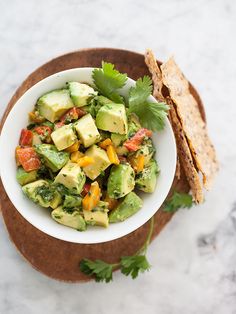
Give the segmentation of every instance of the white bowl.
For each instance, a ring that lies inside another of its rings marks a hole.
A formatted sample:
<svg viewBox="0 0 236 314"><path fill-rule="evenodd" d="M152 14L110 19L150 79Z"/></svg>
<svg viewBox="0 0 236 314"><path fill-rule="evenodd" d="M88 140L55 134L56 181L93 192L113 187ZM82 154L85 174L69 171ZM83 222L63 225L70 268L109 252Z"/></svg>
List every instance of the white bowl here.
<svg viewBox="0 0 236 314"><path fill-rule="evenodd" d="M60 72L50 76L37 83L26 92L16 103L9 114L3 127L0 140L0 150L1 154L0 171L1 176L4 187L11 201L15 207L24 218L35 227L49 235L62 240L77 243L85 243L90 244L104 242L116 239L126 235L140 227L152 217L160 207L165 199L170 189L174 177L176 164L176 147L174 135L170 123L166 117L164 130L153 135L153 140L157 151L156 155L156 159L161 171L157 181L157 186L155 192L151 194L141 194L144 202L143 207L134 215L123 222L111 224L106 229L99 227L88 227L87 231L83 232L79 232L75 230L57 223L51 218L49 210L36 205L24 196L20 186L16 180L16 167L14 155L15 148L18 144L21 129L26 127L28 120L28 112L32 111L34 105L39 97L43 94L54 89L61 88L68 81L76 81L92 83L91 75L93 68L77 68ZM127 96L129 88L136 83L131 79L128 79L126 85L121 91L122 96ZM149 101L156 102L154 98L150 97Z"/></svg>

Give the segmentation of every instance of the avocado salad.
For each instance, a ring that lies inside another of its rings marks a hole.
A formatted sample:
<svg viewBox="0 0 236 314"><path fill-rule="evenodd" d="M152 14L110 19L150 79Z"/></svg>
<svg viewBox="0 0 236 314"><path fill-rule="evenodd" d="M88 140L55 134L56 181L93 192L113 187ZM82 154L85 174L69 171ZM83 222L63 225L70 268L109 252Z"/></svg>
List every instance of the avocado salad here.
<svg viewBox="0 0 236 314"><path fill-rule="evenodd" d="M130 88L128 96L124 98L120 92L127 80L127 75L119 72L115 69L113 64L102 62L102 68L95 68L92 73L93 85L77 82L68 82L60 89L49 91L38 99L32 112L29 113L29 125L21 131L19 142L15 152L17 168L16 178L22 189L23 193L33 202L50 210L52 219L59 223L80 231L86 230L87 225L92 225L108 227L109 223L122 222L141 209L143 201L139 195L139 190L149 194L154 192L159 171L155 158L155 149L152 139L153 132L162 130L169 107L164 103L149 102L148 99L152 92L152 81L147 75L139 79L134 86Z"/></svg>

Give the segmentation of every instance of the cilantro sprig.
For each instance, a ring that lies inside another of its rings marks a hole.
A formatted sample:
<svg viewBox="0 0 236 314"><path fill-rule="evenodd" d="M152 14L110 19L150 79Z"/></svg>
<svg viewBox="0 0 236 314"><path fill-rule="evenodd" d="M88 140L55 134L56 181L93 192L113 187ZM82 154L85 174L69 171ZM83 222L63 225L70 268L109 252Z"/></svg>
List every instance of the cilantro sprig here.
<svg viewBox="0 0 236 314"><path fill-rule="evenodd" d="M140 78L136 81L136 83L135 87L131 87L129 93L129 106L132 106L138 103L142 103L146 102L147 98L151 95L152 91L152 82L150 78L151 77L145 76L142 78L144 79Z"/></svg>
<svg viewBox="0 0 236 314"><path fill-rule="evenodd" d="M124 86L127 80L127 74L122 74L118 71L115 69L113 64L102 61L102 69L98 68L99 69L94 69L92 75L93 80L99 92L116 103L122 103L124 102L123 98L118 92L118 90Z"/></svg>
<svg viewBox="0 0 236 314"><path fill-rule="evenodd" d="M131 276L134 280L138 276L140 272L142 273L150 269L150 265L146 257L146 252L152 236L154 223L154 217L152 217L150 221L150 226L148 234L144 244L134 255L130 256L122 256L119 262L113 264L105 262L101 260L97 260L93 261L88 259L81 260L80 265L80 270L85 274L89 276L93 276L97 282L105 282L107 283L113 280L113 270L120 269L121 273L127 276Z"/></svg>
<svg viewBox="0 0 236 314"><path fill-rule="evenodd" d="M153 103L148 101L147 98L151 95L152 91L152 81L148 76L144 76L144 77L137 80L135 87L131 87L129 94L129 100L128 98L129 106L129 112L135 113L139 118L141 125L153 131L159 131L163 129L165 125L165 118L167 115L168 109L169 107L163 102Z"/></svg>
<svg viewBox="0 0 236 314"><path fill-rule="evenodd" d="M154 103L147 101L148 98L152 93L153 86L150 77L146 76L137 80L135 86L130 88L129 92L128 103L128 113L135 113L138 117L143 127L145 127L154 131L159 131L163 129L165 124L165 117L167 116L168 108L169 108L164 102ZM123 87L127 80L127 74L122 74L114 68L114 65L110 63L102 62L102 69L94 69L92 74L93 80L99 92L116 103L124 103L124 99L119 93L119 89Z"/></svg>
<svg viewBox="0 0 236 314"><path fill-rule="evenodd" d="M154 216L150 220L150 225L148 234L144 244L134 255L130 256L121 256L119 263L107 263L101 260L97 260L93 261L88 259L82 259L80 263L80 270L85 274L89 276L94 277L96 282L105 282L107 283L113 280L113 270L120 269L121 273L127 276L131 276L134 280L139 274L149 270L151 266L146 258L146 254L148 246L150 242L153 231L154 223ZM190 208L194 203L191 195L184 193L174 192L172 196L165 204L164 211L167 212L174 212L181 208Z"/></svg>
<svg viewBox="0 0 236 314"><path fill-rule="evenodd" d="M181 208L191 208L194 203L191 195L186 193L182 193L174 192L174 194L172 196L165 204L163 211L172 213L176 211Z"/></svg>

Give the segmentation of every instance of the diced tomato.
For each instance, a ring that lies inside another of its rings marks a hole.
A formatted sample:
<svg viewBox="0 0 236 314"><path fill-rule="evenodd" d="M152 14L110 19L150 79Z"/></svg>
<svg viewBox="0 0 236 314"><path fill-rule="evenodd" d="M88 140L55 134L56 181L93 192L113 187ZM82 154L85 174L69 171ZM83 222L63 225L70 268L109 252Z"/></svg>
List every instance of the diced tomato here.
<svg viewBox="0 0 236 314"><path fill-rule="evenodd" d="M74 107L70 109L60 118L60 121L64 122L69 120L69 121L73 120L78 119L78 113L77 115L76 107Z"/></svg>
<svg viewBox="0 0 236 314"><path fill-rule="evenodd" d="M130 151L134 151L133 152L138 150L140 146L141 145L134 143L136 142L127 142L129 141L125 142L123 145Z"/></svg>
<svg viewBox="0 0 236 314"><path fill-rule="evenodd" d="M60 118L61 123L62 122L71 122L72 120L76 120L86 114L87 113L83 110L79 108L75 107L74 107L70 109Z"/></svg>
<svg viewBox="0 0 236 314"><path fill-rule="evenodd" d="M18 148L16 151L16 153L17 159L24 169L24 170L28 172L30 171L39 169L41 163L39 158L37 154L34 149L35 148L30 147L27 147L23 148Z"/></svg>
<svg viewBox="0 0 236 314"><path fill-rule="evenodd" d="M22 146L31 146L32 144L33 136L33 132L29 130L26 129L22 129L20 137L19 144Z"/></svg>
<svg viewBox="0 0 236 314"><path fill-rule="evenodd" d="M78 114L78 118L82 117L82 116L86 115L86 111L80 108L76 108L77 114Z"/></svg>
<svg viewBox="0 0 236 314"><path fill-rule="evenodd" d="M52 133L52 129L48 126L42 125L43 126L39 126L35 128L34 127L34 131L38 134L43 136L44 137L45 137L51 134Z"/></svg>
<svg viewBox="0 0 236 314"><path fill-rule="evenodd" d="M142 142L145 137L151 137L153 132L145 128L141 128L141 129L137 131L137 133L123 144L129 151L137 151L139 149Z"/></svg>
<svg viewBox="0 0 236 314"><path fill-rule="evenodd" d="M82 196L84 196L89 192L91 185L90 183L85 183L83 189L81 193Z"/></svg>

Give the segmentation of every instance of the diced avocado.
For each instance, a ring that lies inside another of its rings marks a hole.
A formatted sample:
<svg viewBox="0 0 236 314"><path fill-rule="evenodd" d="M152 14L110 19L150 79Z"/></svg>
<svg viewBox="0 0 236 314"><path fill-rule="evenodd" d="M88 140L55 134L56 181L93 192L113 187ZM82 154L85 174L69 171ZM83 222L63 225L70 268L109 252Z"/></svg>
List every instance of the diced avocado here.
<svg viewBox="0 0 236 314"><path fill-rule="evenodd" d="M90 100L88 106L82 108L85 110L85 111L91 114L93 118L96 118L97 113L102 106L108 104L112 103L113 102L109 99L103 96L96 96Z"/></svg>
<svg viewBox="0 0 236 314"><path fill-rule="evenodd" d="M58 207L51 212L51 217L56 221L61 224L75 229L79 231L85 231L86 229L86 224L83 218L78 211L68 212L64 210L63 209L61 205L60 207Z"/></svg>
<svg viewBox="0 0 236 314"><path fill-rule="evenodd" d="M59 151L60 151L67 148L73 144L74 144L77 138L72 128L72 124L68 124L61 127L52 132L51 137L55 145Z"/></svg>
<svg viewBox="0 0 236 314"><path fill-rule="evenodd" d="M67 85L68 85L71 98L72 99L75 106L80 107L85 106L92 96L98 95L97 94L93 88L86 84L84 84L77 82L68 82Z"/></svg>
<svg viewBox="0 0 236 314"><path fill-rule="evenodd" d="M57 208L62 202L62 198L58 191L55 190L54 193L54 197L51 201L50 203L50 207L53 209Z"/></svg>
<svg viewBox="0 0 236 314"><path fill-rule="evenodd" d="M121 134L112 133L111 138L115 146L117 147L122 145L124 141L133 136L140 128L141 127L139 122L136 117L132 114L131 114L128 119L128 131L126 135L124 134L121 135Z"/></svg>
<svg viewBox="0 0 236 314"><path fill-rule="evenodd" d="M141 190L147 193L153 193L155 189L156 185L156 183L159 171L158 168L156 161L153 159L151 159L149 163L147 165L142 172L138 173L136 177L136 187Z"/></svg>
<svg viewBox="0 0 236 314"><path fill-rule="evenodd" d="M132 113L132 115L131 113L128 119L128 131L127 138L129 138L133 136L141 127L141 125L136 115Z"/></svg>
<svg viewBox="0 0 236 314"><path fill-rule="evenodd" d="M54 183L59 183L63 185L70 190L71 190L75 193L79 194L82 190L86 180L84 172L82 170L78 164L69 161L60 171L56 177L54 181Z"/></svg>
<svg viewBox="0 0 236 314"><path fill-rule="evenodd" d="M96 124L98 128L107 131L120 134L127 134L128 127L127 124L127 119L125 107L123 104L116 104L113 103L102 106L99 110L96 117Z"/></svg>
<svg viewBox="0 0 236 314"><path fill-rule="evenodd" d="M111 171L108 180L107 191L110 198L118 199L126 195L134 189L135 183L135 178L134 180L135 174L133 168L127 163L123 164L115 165L111 168Z"/></svg>
<svg viewBox="0 0 236 314"><path fill-rule="evenodd" d="M101 104L102 105L110 104L113 103L112 100L111 100L108 98L104 96L100 95L96 97L97 102Z"/></svg>
<svg viewBox="0 0 236 314"><path fill-rule="evenodd" d="M112 133L111 135L111 139L115 147L117 147L121 145L122 145L122 144L126 139L127 138L126 135L116 134L118 133Z"/></svg>
<svg viewBox="0 0 236 314"><path fill-rule="evenodd" d="M82 198L80 196L74 195L65 195L65 199L63 204L63 208L79 208L81 206Z"/></svg>
<svg viewBox="0 0 236 314"><path fill-rule="evenodd" d="M43 180L38 180L32 183L29 183L23 186L22 189L23 193L34 202L42 206L43 207L49 207L49 200L45 201L37 191L42 187L42 188L49 187L49 183L47 181ZM51 199L51 196L50 197Z"/></svg>
<svg viewBox="0 0 236 314"><path fill-rule="evenodd" d="M113 143L116 148L117 153L120 155L126 155L128 152L128 150L123 146L122 145L127 139L132 137L140 128L141 127L136 117L132 114L131 114L128 119L128 133L126 134L122 134L112 133L111 135L111 139Z"/></svg>
<svg viewBox="0 0 236 314"><path fill-rule="evenodd" d="M69 91L67 89L63 89L59 90L55 90L45 94L37 100L37 105L39 112L39 114L51 122L54 122L60 118L66 111L74 106L74 105L70 97Z"/></svg>
<svg viewBox="0 0 236 314"><path fill-rule="evenodd" d="M35 148L37 153L42 157L44 161L46 166L50 168L53 172L57 172L59 170L68 162L69 158L69 153L65 152L59 152L55 146L50 144L43 144L39 145L36 145Z"/></svg>
<svg viewBox="0 0 236 314"><path fill-rule="evenodd" d="M100 201L97 206L97 207L91 210L92 211L84 210L83 209L84 218L87 224L94 225L96 225L104 227L108 227L109 222L108 217L108 203Z"/></svg>
<svg viewBox="0 0 236 314"><path fill-rule="evenodd" d="M88 177L92 180L93 180L98 177L101 173L103 171L111 164L109 159L105 151L96 145L92 145L85 153L85 156L88 156L93 158L95 162L83 168L84 171L87 177Z"/></svg>
<svg viewBox="0 0 236 314"><path fill-rule="evenodd" d="M28 172L27 172L21 167L20 166L17 170L17 172L16 176L17 180L20 185L24 185L31 182L35 181L37 178L37 172L36 170Z"/></svg>
<svg viewBox="0 0 236 314"><path fill-rule="evenodd" d="M84 116L77 121L74 126L82 143L85 147L88 147L92 145L100 140L100 135L97 128L95 123L94 120L90 114L88 114Z"/></svg>
<svg viewBox="0 0 236 314"><path fill-rule="evenodd" d="M45 180L40 179L31 183L29 183L23 186L22 189L25 195L29 198L34 202L42 206L43 207L51 207L53 208L58 206L61 202L61 198L58 192L52 187L51 187L49 183Z"/></svg>
<svg viewBox="0 0 236 314"><path fill-rule="evenodd" d="M141 198L133 192L130 192L129 194L125 196L125 197L119 205L110 213L109 217L109 221L110 223L121 222L125 220L136 213L142 206L143 202Z"/></svg>

